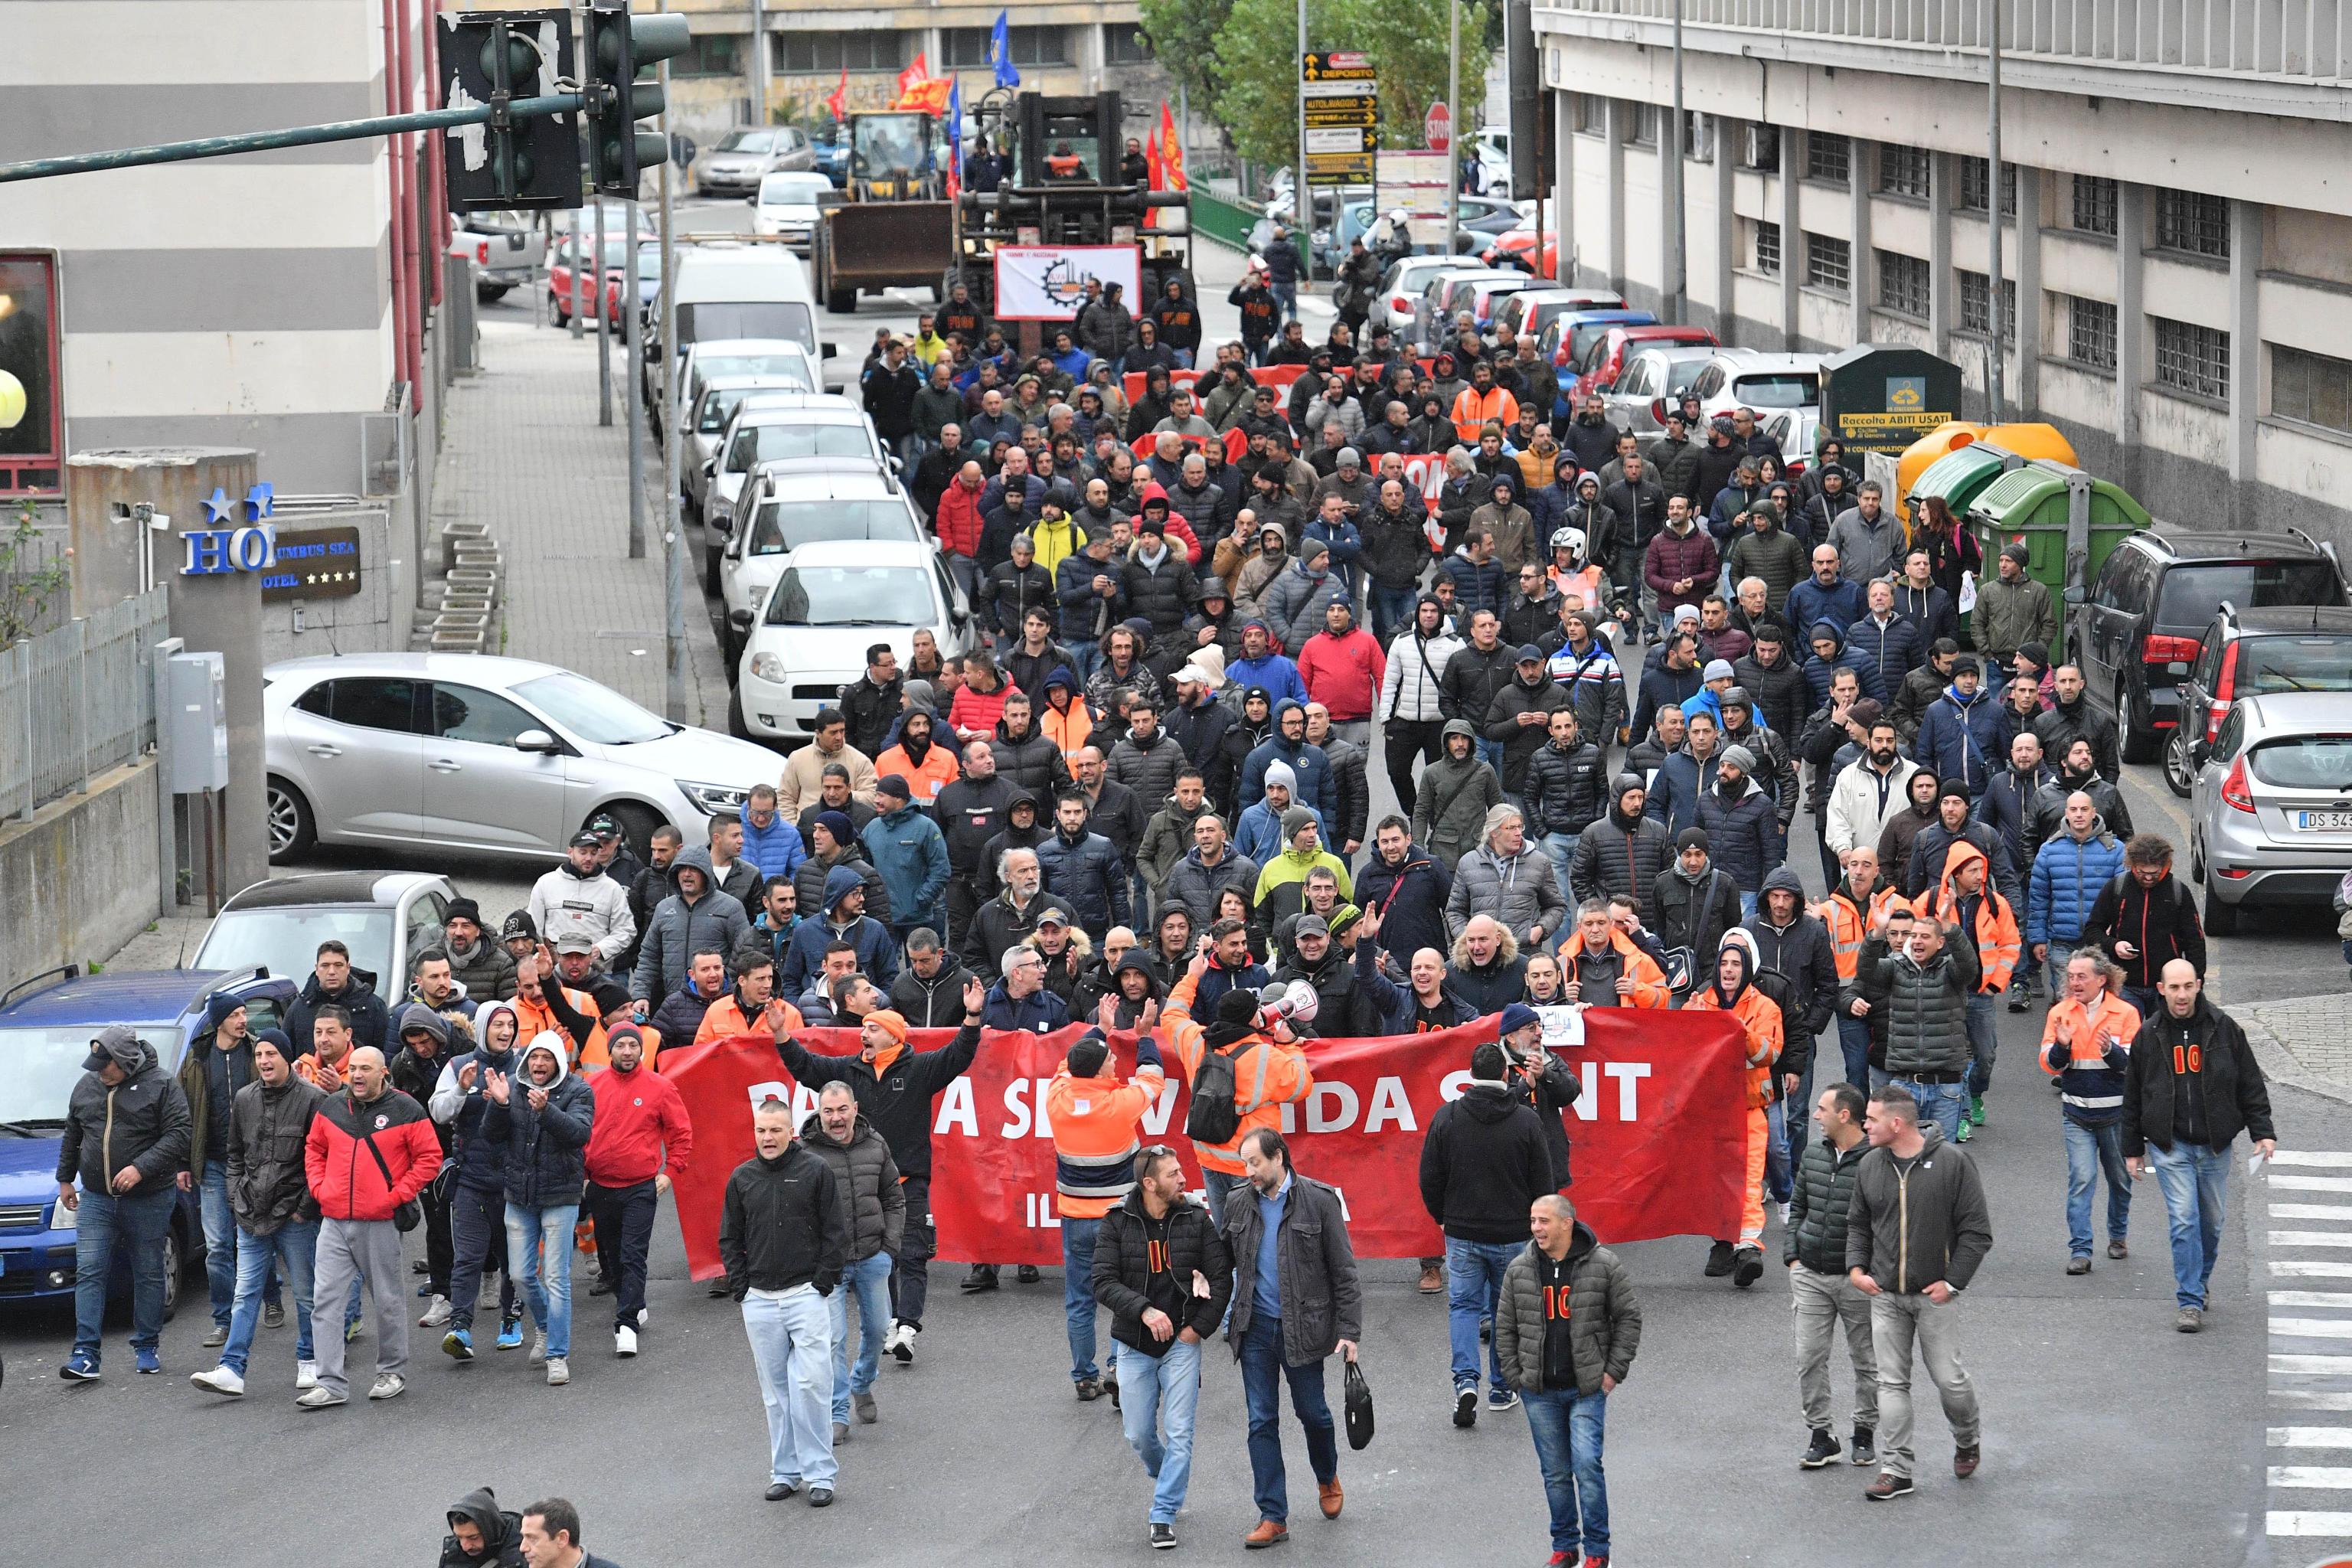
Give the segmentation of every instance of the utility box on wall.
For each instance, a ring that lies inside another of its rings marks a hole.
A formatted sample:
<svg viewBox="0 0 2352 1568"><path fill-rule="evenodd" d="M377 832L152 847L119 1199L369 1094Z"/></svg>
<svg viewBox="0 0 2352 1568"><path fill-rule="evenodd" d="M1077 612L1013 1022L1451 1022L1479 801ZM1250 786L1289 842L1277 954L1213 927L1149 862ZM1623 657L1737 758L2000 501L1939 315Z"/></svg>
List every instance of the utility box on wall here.
<svg viewBox="0 0 2352 1568"><path fill-rule="evenodd" d="M168 710L162 719L168 725L170 770L163 787L172 795L190 795L226 789L229 776L225 659L220 652L177 653L169 657L167 670Z"/></svg>

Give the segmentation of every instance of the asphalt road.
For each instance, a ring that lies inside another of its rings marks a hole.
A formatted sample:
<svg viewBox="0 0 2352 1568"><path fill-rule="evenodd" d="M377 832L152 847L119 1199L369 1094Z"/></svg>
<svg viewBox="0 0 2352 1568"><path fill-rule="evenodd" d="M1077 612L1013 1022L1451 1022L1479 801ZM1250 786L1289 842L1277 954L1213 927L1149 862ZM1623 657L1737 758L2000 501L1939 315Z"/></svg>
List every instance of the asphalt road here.
<svg viewBox="0 0 2352 1568"><path fill-rule="evenodd" d="M311 1415L291 1405L291 1331L263 1335L247 1398L233 1404L189 1389L185 1374L206 1365L200 1305L166 1330L163 1378L135 1377L117 1329L101 1384L78 1388L55 1378L70 1331L57 1315L2 1320L0 1535L13 1562L234 1560L240 1564L407 1564L432 1559L448 1500L487 1483L510 1506L554 1492L581 1504L591 1546L624 1564L726 1564L800 1550L860 1563L1097 1563L1140 1556L1148 1487L1107 1405L1079 1405L1069 1394L1057 1279L965 1299L941 1262L919 1364L883 1372L881 1425L855 1430L832 1510L762 1503L765 1427L736 1313L687 1280L681 1245L667 1215L657 1235L645 1354L616 1362L598 1301L583 1297L572 1386L553 1391L512 1352L459 1370L415 1330L412 1387L401 1401ZM2030 1058L2039 1017L2005 1015L1990 1127L1970 1145L1991 1195L1996 1247L1962 1306L1964 1354L1984 1402L1985 1468L1963 1486L1944 1467L1948 1437L1929 1399L1919 1415L1920 1492L1891 1506L1866 1505L1851 1466L1803 1473L1784 1287L1776 1268L1750 1293L1700 1278L1704 1243L1680 1238L1623 1248L1646 1318L1642 1352L1610 1413L1609 1468L1618 1562L1678 1563L2304 1563L2318 1553L2264 1535L2265 1488L2265 1335L2250 1280L2265 1258L2241 1166L2207 1332L2175 1335L2160 1198L2142 1188L2129 1260L2066 1278L2058 1109ZM1342 1454L1348 1511L1327 1525L1296 1487L1290 1559L1307 1563L1543 1561L1543 1507L1531 1450L1517 1413L1452 1428L1443 1301L1419 1297L1408 1262L1369 1264L1365 1363L1380 1411L1380 1436L1364 1454ZM1238 1377L1221 1346L1208 1360L1184 1550L1226 1552L1254 1521ZM2323 922L2284 918L2214 944L2214 994L2224 1002L2331 989L2341 976ZM2276 1112L2288 1148L2352 1150L2352 1110L2297 1091L2281 1091ZM417 855L402 861L447 871L494 916L522 902L530 871ZM871 301L825 329L854 357L877 324L911 324L913 300ZM2176 806L2153 768L2134 770L2126 785L2142 822L2173 821ZM1286 1435L1295 1479L1308 1473L1295 1426ZM1811 877L1818 859L1801 841L1790 859ZM1392 804L1375 765L1375 818ZM1848 1374L1833 1371L1843 1420Z"/></svg>

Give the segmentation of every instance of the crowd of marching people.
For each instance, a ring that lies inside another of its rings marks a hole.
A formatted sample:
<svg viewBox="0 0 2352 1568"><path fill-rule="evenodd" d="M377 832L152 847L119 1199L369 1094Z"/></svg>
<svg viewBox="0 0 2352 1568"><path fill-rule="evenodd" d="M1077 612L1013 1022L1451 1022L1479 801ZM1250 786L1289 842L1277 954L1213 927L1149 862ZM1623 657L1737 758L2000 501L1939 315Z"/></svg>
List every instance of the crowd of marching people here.
<svg viewBox="0 0 2352 1568"><path fill-rule="evenodd" d="M1313 1089L1313 1038L1435 1033L1490 1019L1420 1150L1420 1190L1444 1249L1421 1261L1419 1289L1446 1298L1454 1425L1523 1408L1549 1500L1553 1563L1607 1563L1602 1413L1639 1348L1643 1317L1621 1263L1576 1212L1564 1116L1581 1087L1553 1049L1565 1014L1596 1007L1724 1013L1744 1048L1741 1213L1701 1266L1742 1290L1762 1279L1771 1218L1791 1288L1808 1468L1850 1458L1883 1501L1914 1488L1914 1354L1940 1394L1962 1479L1980 1462L1978 1416L1951 1309L1991 1247L1990 1215L1965 1145L1984 1134L2000 1013L2045 1010L2039 1049L2067 1161L2068 1274L2093 1268L2095 1184L2106 1180L2105 1257L2125 1258L2133 1178L2151 1166L2168 1207L2179 1330L2201 1326L2234 1139L2273 1140L2262 1075L2238 1026L2200 994L2206 942L2168 843L2130 823L2113 744L2056 646L2056 609L2016 548L1991 562L1934 501L1902 521L1831 442L1794 482L1748 416L1699 425L1685 401L1652 441L1610 428L1596 400L1554 425L1555 384L1528 344L1464 323L1431 369L1338 328L1286 387L1256 378L1278 330L1213 351L1193 398L1155 358L1131 404L1109 367L1201 341L1180 289L1123 337L1084 312L1070 353L1020 365L959 289L909 344L881 346L865 384L884 436L915 443L911 484L987 626L986 645L953 659L920 633L905 665L887 643L740 813L658 828L642 847L600 818L496 931L463 899L391 999L331 942L279 1027L222 996L175 1078L129 1029L95 1042L58 1174L86 1249L71 1379L96 1380L107 1247L145 1248L175 1182L204 1193L215 1365L192 1381L235 1397L293 1296L299 1404L326 1410L353 1394L344 1346L373 1324L373 1400L398 1397L411 1379L404 1232L425 1230L421 1319L456 1369L509 1348L560 1386L572 1378L574 1255L592 1260L619 1357L645 1349L646 1255L661 1194L698 1154L665 1052L763 1037L815 1108L756 1107L753 1157L727 1177L713 1292L739 1302L772 1437L768 1498L834 1501L840 1445L878 1416L877 1367L916 1361L933 1255L931 1106L997 1032L1082 1027L1048 1090L1075 1397L1112 1398L1151 1482L1150 1543L1171 1547L1188 1482L1203 1343L1222 1330L1241 1369L1261 1548L1287 1536L1279 1394L1305 1431L1322 1516L1344 1507L1326 1361L1356 1362L1362 1289L1337 1198L1285 1142L1282 1112ZM481 1562L513 1532L480 1496L451 1512L454 1561ZM1172 1143L1142 1144L1142 1112L1181 1078L1198 1195ZM1855 1377L1849 1433L1836 1434L1828 1363L1842 1331ZM142 1271L138 1369L158 1365L154 1320ZM856 1031L849 1055L803 1043L818 1027ZM1433 494L1402 470L1417 452L1443 461ZM998 1290L1001 1268L978 1261L961 1289ZM1397 806L1374 818L1374 750ZM1801 813L1820 865L1790 863Z"/></svg>

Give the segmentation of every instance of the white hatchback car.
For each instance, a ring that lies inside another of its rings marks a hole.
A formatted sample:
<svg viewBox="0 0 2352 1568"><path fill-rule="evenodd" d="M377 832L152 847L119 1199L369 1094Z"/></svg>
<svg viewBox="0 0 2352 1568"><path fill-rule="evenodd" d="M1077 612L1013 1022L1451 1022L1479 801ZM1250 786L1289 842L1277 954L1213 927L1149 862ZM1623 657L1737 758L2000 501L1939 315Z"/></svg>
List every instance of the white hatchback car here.
<svg viewBox="0 0 2352 1568"><path fill-rule="evenodd" d="M713 459L740 405L751 395L762 392L789 393L803 390L791 376L735 375L706 378L702 390L680 425L680 484L682 503L688 518L702 521L706 490Z"/></svg>
<svg viewBox="0 0 2352 1568"><path fill-rule="evenodd" d="M725 610L721 644L731 667L748 628L767 600L769 592L796 551L809 544L829 541L878 541L927 543L929 537L902 484L889 468L869 458L817 457L763 463L751 478L743 495L744 529L726 542L718 586Z"/></svg>
<svg viewBox="0 0 2352 1568"><path fill-rule="evenodd" d="M820 199L833 193L832 184L822 173L773 173L764 176L758 194L753 216L754 233L782 237L787 247L804 255L808 252L813 230L818 220Z"/></svg>
<svg viewBox="0 0 2352 1568"><path fill-rule="evenodd" d="M318 842L426 847L545 860L560 857L572 836L595 816L608 813L641 853L656 826L669 822L692 833L712 815L738 810L752 786L778 776L774 753L738 739L665 721L609 689L560 667L492 656L389 653L301 658L271 665L263 671L266 802L271 861L299 860Z"/></svg>
<svg viewBox="0 0 2352 1568"><path fill-rule="evenodd" d="M889 643L903 668L911 659L913 632L928 628L944 658L961 658L971 644L971 616L937 551L925 542L822 541L803 546L787 560L745 640L729 721L736 733L795 746L812 738L817 710L838 702L841 689L865 673L866 648L877 643Z"/></svg>
<svg viewBox="0 0 2352 1568"><path fill-rule="evenodd" d="M700 510L705 529L705 584L708 591L719 590L720 555L749 475L764 462L817 458L855 460L878 468L892 468L897 460L875 433L869 418L855 401L838 395L790 392L756 392L742 398L706 465Z"/></svg>

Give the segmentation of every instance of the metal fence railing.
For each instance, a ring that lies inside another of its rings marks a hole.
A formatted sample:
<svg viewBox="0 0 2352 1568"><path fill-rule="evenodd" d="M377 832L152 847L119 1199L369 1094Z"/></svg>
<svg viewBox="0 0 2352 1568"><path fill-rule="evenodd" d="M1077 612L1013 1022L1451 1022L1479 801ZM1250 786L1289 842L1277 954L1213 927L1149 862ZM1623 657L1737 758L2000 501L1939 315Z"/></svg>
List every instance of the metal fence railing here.
<svg viewBox="0 0 2352 1568"><path fill-rule="evenodd" d="M1192 193L1191 208L1192 235L1243 251L1249 249L1248 235L1265 210L1257 205L1227 197L1195 187Z"/></svg>
<svg viewBox="0 0 2352 1568"><path fill-rule="evenodd" d="M0 653L0 817L27 817L51 799L83 789L91 775L137 760L154 737L153 650L168 623L167 589L159 587L25 640Z"/></svg>

